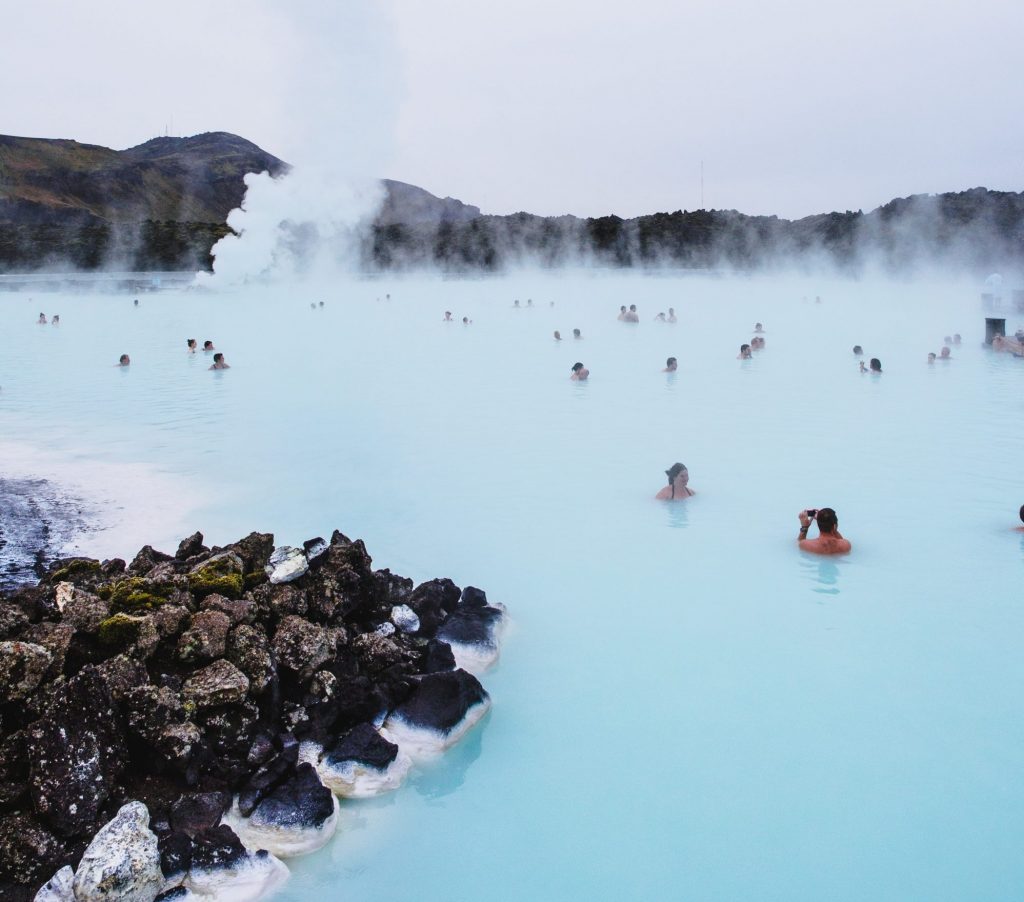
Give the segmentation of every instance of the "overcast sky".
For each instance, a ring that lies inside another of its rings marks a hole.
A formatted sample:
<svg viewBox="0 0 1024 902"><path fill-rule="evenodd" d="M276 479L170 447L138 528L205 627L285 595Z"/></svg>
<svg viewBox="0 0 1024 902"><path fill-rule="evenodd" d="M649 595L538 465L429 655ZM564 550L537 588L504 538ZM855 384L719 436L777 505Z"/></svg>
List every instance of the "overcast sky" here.
<svg viewBox="0 0 1024 902"><path fill-rule="evenodd" d="M639 0L605 5L588 0L334 0L291 3L181 0L172 5L123 0L0 0L5 39L0 80L0 133L63 138L123 148L168 131L179 136L217 130L236 132L289 161L344 154L349 169L363 168L477 205L487 212L628 216L701 206L701 161L705 206L792 217L838 209L870 209L896 196L984 187L1017 191L1024 188L1024 69L1021 59L1024 5L1017 0L844 2L739 0Z"/></svg>

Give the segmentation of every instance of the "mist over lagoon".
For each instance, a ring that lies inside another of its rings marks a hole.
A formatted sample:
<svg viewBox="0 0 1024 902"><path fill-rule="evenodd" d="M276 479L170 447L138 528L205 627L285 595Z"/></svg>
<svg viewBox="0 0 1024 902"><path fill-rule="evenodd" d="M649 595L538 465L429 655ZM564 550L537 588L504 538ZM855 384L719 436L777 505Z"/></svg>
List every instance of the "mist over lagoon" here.
<svg viewBox="0 0 1024 902"><path fill-rule="evenodd" d="M208 293L121 295L8 295L0 311L3 333L12 336L0 405L0 430L24 448L47 449L31 469L58 479L101 463L136 473L130 494L112 483L96 494L101 530L81 540L93 555L131 554L139 536L166 549L197 527L214 543L260 527L292 545L337 525L364 539L379 565L423 580L444 572L461 584L480 584L513 615L500 666L487 678L495 709L465 741L390 797L343 805L340 833L325 850L295 862L281 900L335 891L360 899L669 896L685 885L696 898L996 898L1022 877L1010 846L1020 805L1021 738L1015 715L1024 670L1016 649L1020 618L1007 591L1024 552L1016 521L1020 360L982 348L984 317L976 280L854 281L780 277L687 278L565 272L490 279L335 280ZM793 548L798 509L832 505L855 552L843 560L812 559ZM687 464L696 496L674 506L651 500L675 460ZM214 339L233 369L215 374L184 350L189 336ZM928 367L924 357L954 331L964 336L953 360ZM757 321L765 323L766 348L748 362L734 359ZM881 378L859 374L853 344L885 364ZM35 326L36 307L62 315L59 328ZM616 322L618 307L638 305L639 325ZM576 359L593 373L585 385L567 380ZM1024 315L1007 308L1007 330L1024 326ZM661 373L667 356L679 357L677 374ZM679 323L654 322L671 305ZM110 366L128 350L131 368Z"/></svg>

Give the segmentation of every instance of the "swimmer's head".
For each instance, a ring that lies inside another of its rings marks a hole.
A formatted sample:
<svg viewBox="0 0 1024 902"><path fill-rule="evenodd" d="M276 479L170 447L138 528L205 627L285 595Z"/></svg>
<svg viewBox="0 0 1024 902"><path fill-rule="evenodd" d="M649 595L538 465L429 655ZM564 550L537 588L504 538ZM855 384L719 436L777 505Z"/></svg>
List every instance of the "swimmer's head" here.
<svg viewBox="0 0 1024 902"><path fill-rule="evenodd" d="M870 363L870 368L872 372L882 373L882 366L880 360L877 358L871 358Z"/></svg>
<svg viewBox="0 0 1024 902"><path fill-rule="evenodd" d="M665 471L668 478L669 483L675 480L676 477L682 474L688 475L687 467L679 462L675 462L669 469Z"/></svg>
<svg viewBox="0 0 1024 902"><path fill-rule="evenodd" d="M950 355L950 348L947 346L945 346L941 349L940 356L947 359Z"/></svg>
<svg viewBox="0 0 1024 902"><path fill-rule="evenodd" d="M626 310L627 309L625 305L621 305L620 308L620 312L624 313Z"/></svg>
<svg viewBox="0 0 1024 902"><path fill-rule="evenodd" d="M636 312L636 306L635 304L631 304L628 309L632 312Z"/></svg>
<svg viewBox="0 0 1024 902"><path fill-rule="evenodd" d="M126 366L130 364L130 358L128 354L122 354L119 359L119 365Z"/></svg>
<svg viewBox="0 0 1024 902"><path fill-rule="evenodd" d="M673 357L668 357L666 363L666 367L670 369L675 369L677 365L677 358Z"/></svg>
<svg viewBox="0 0 1024 902"><path fill-rule="evenodd" d="M187 348L193 349L196 347L197 343L196 339L190 337L187 341Z"/></svg>
<svg viewBox="0 0 1024 902"><path fill-rule="evenodd" d="M853 348L853 353L858 356L863 355L863 348L859 345L855 345Z"/></svg>
<svg viewBox="0 0 1024 902"><path fill-rule="evenodd" d="M209 340L205 340L203 346L203 350L213 350L214 346L213 342Z"/></svg>
<svg viewBox="0 0 1024 902"><path fill-rule="evenodd" d="M218 352L214 354L213 359L215 364L223 362L224 357L223 353Z"/></svg>
<svg viewBox="0 0 1024 902"><path fill-rule="evenodd" d="M579 338L581 337L581 333L580 329L576 328L573 331L574 338Z"/></svg>
<svg viewBox="0 0 1024 902"><path fill-rule="evenodd" d="M577 362L571 367L572 372L577 373L584 368L584 364L581 362Z"/></svg>
<svg viewBox="0 0 1024 902"><path fill-rule="evenodd" d="M1022 505L1019 512L1019 517L1023 524L1024 522L1024 505Z"/></svg>
<svg viewBox="0 0 1024 902"><path fill-rule="evenodd" d="M838 519L834 510L830 508L823 508L818 510L816 518L821 533L830 533L834 531L838 524Z"/></svg>
<svg viewBox="0 0 1024 902"><path fill-rule="evenodd" d="M928 357L928 362L934 362L936 358L936 354L933 352L929 352Z"/></svg>
<svg viewBox="0 0 1024 902"><path fill-rule="evenodd" d="M554 331L553 335L556 340L561 340L560 332L558 330Z"/></svg>

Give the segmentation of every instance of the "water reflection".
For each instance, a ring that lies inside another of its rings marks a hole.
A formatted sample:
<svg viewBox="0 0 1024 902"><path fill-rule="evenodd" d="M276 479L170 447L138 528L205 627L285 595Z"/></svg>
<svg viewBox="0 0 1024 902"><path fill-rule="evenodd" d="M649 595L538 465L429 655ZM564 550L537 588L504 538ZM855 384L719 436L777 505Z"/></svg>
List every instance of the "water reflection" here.
<svg viewBox="0 0 1024 902"><path fill-rule="evenodd" d="M429 800L438 800L454 792L463 785L468 768L479 758L482 751L482 738L491 716L489 711L460 743L445 753L442 759L438 759L437 766L431 766L423 770L418 770L410 780L410 784L417 793Z"/></svg>
<svg viewBox="0 0 1024 902"><path fill-rule="evenodd" d="M813 589L815 593L834 596L840 594L839 581L839 565L835 557L815 555L805 553L800 555L800 564L805 576L812 582L816 584Z"/></svg>
<svg viewBox="0 0 1024 902"><path fill-rule="evenodd" d="M689 504L686 502L661 502L666 510L667 524L670 528L685 529L688 525L688 510Z"/></svg>

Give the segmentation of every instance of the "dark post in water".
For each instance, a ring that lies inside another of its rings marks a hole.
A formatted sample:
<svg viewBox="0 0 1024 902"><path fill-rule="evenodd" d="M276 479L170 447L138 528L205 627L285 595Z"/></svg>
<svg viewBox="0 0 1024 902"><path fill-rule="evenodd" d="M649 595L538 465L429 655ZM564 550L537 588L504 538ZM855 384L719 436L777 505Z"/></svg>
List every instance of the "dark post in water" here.
<svg viewBox="0 0 1024 902"><path fill-rule="evenodd" d="M986 318L986 333L985 344L991 345L995 335L1001 335L1005 336L1005 318Z"/></svg>

